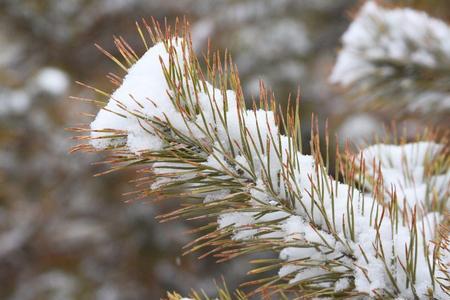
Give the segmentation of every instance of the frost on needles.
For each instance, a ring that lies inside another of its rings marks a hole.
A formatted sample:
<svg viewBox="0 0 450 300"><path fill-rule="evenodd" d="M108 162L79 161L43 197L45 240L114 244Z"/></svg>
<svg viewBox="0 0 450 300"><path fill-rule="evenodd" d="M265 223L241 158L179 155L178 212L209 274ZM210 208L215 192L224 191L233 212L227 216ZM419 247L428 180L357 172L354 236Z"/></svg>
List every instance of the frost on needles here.
<svg viewBox="0 0 450 300"><path fill-rule="evenodd" d="M150 169L154 179L145 192L146 196L172 197L183 193L185 207L164 216L168 219L179 217L216 217L216 225L204 227L203 236L192 243L192 250L208 249L220 260L226 260L248 252L276 251L280 261L267 260L266 267L256 268L253 273L278 268L277 276L262 280L256 290L271 289L275 292L288 292L309 297L424 298L448 299L450 253L448 246L448 194L449 178L447 149L444 144L424 141L411 144L391 145L378 144L364 149L346 162L336 159L336 163L342 166L343 183L330 176L326 164L321 156L317 139L312 140L313 154L302 154L297 103L293 113L286 118L278 117L274 103L261 85L261 102L251 110L246 109L236 70L227 56L223 63L217 58L207 61L205 73L193 52L188 33L181 38L158 33L155 43L141 58L131 60L124 78L90 125L90 145L99 150L111 149L123 163L142 165Z"/></svg>

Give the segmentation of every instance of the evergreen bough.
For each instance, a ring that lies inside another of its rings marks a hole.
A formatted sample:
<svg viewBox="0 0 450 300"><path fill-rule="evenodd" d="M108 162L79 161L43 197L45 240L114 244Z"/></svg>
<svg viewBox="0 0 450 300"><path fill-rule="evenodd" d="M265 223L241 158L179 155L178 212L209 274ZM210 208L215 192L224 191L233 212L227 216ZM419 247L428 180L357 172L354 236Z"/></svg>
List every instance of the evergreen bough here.
<svg viewBox="0 0 450 300"><path fill-rule="evenodd" d="M100 106L100 111L88 126L73 129L83 134L79 139L85 142L73 149L87 151L106 151L109 155L107 161L113 171L132 166L140 166L138 197L153 199L181 199L182 207L159 217L163 221L181 218L203 220L203 225L193 231L199 236L189 244L186 253L203 251L202 256L211 255L223 262L248 253L275 252L278 258L254 260L251 274L260 274L260 278L242 285L252 287L246 295L240 291L231 293L225 288L218 288L218 299L245 299L250 295L308 298L331 297L335 298L418 299L446 299L449 295L449 221L448 206L450 173L447 141L445 132L426 131L411 143L395 136L356 152L348 148L331 154L328 136L321 146L316 119L312 120L311 154L307 155L302 149L299 97L289 102L286 117L281 113L272 94L261 83L259 101L251 102L251 109L247 109L237 70L228 54L208 53L200 61L192 49L188 22L178 22L174 28L167 26L163 29L155 20L149 26L145 21L136 25L146 53L138 54L121 38L114 38L121 57L116 57L99 48L122 69L124 75L108 74L109 79L116 89L112 94L84 84L103 99L83 99ZM192 299L209 299L200 292L192 292ZM176 293L168 293L168 299L184 299Z"/></svg>

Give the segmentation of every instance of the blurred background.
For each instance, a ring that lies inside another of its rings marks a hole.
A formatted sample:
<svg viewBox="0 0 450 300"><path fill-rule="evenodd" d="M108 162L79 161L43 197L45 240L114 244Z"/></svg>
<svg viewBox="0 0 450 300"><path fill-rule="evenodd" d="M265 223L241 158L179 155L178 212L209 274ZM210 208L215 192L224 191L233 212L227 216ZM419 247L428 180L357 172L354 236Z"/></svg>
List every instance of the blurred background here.
<svg viewBox="0 0 450 300"><path fill-rule="evenodd" d="M245 92L249 99L258 94L258 82L263 79L281 103L301 88L304 140L308 137L311 112L319 115L321 126L328 120L330 133L357 143L381 130L382 124L398 117L395 112L355 110L338 89L327 82L339 48L339 39L348 26L352 15L363 1L349 0L230 0L202 1L180 0L0 0L0 299L160 299L168 289L186 293L193 287L212 293L215 279L220 281L223 275L231 288L236 287L248 268L244 260L220 266L210 259L198 261L195 255L182 256L182 246L190 240L189 224L178 221L159 225L154 217L170 208L171 203L155 205L143 202L125 203L123 194L133 190L133 170L93 178L106 167L94 163L102 160L100 155L78 153L69 155L70 148L76 144L71 138L74 134L64 129L87 121L82 112L95 113L94 107L69 99L69 95L81 97L93 96L90 92L74 83L79 80L110 91L111 87L104 75L115 69L114 64L93 47L95 42L115 54L112 35L121 35L139 50L143 50L135 26L135 21L152 16L161 21L166 17L171 21L177 16L187 16L192 25L194 44L200 54L205 48L210 37L214 48L230 50L239 69ZM405 1L383 1L391 4L416 6L442 18L450 17L450 3L446 0ZM408 118L411 129L423 126L423 122Z"/></svg>

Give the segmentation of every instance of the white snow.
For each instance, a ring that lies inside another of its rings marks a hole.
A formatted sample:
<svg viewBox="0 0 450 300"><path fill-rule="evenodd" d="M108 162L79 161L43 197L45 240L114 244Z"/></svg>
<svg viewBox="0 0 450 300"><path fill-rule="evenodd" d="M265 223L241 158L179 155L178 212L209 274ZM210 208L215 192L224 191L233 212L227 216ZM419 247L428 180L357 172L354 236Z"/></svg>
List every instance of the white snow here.
<svg viewBox="0 0 450 300"><path fill-rule="evenodd" d="M157 117L164 118L164 114L170 115L177 113L167 93L168 87L160 60L161 59L166 66L168 63L169 55L163 43L158 43L144 54L137 63L132 66L125 77L122 84L111 96L105 108L100 110L95 119L91 124L91 144L96 148L102 149L112 145L114 146L124 142L116 139L104 138L112 134L105 132L100 132L97 130L118 130L127 132L126 144L132 152L157 150L161 148L162 144L158 138L153 134L151 129L141 120L131 113L138 111L145 118ZM177 51L181 51L181 39L180 41L171 43Z"/></svg>
<svg viewBox="0 0 450 300"><path fill-rule="evenodd" d="M339 279L335 284L335 291L338 292L343 290L347 288L350 284L350 282L348 278L341 278L343 279Z"/></svg>
<svg viewBox="0 0 450 300"><path fill-rule="evenodd" d="M257 231L256 229L251 229L249 228L255 221L253 217L254 213L242 213L236 212L234 213L226 213L219 216L218 220L218 224L219 228L224 228L229 226L233 226L241 229L236 232L233 239L238 240L244 240L252 238Z"/></svg>
<svg viewBox="0 0 450 300"><path fill-rule="evenodd" d="M450 184L450 178L449 174L436 175L426 176L426 166L432 163L443 149L443 145L430 142L419 142L402 145L394 145L378 144L363 149L362 153L368 174L375 177L379 166L381 169L381 173L386 194L396 193L398 204L403 207L404 200L411 209L417 204L419 209L426 204L427 200L432 198L434 194L443 195ZM373 188L373 185L367 180L368 187Z"/></svg>

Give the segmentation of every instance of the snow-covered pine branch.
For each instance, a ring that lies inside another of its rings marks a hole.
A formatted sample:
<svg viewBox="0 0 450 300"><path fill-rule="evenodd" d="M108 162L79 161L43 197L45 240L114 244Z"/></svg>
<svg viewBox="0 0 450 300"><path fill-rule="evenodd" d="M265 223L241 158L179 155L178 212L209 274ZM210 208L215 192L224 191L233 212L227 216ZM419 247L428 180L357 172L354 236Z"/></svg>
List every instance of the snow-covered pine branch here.
<svg viewBox="0 0 450 300"><path fill-rule="evenodd" d="M358 103L368 104L378 100L384 102L391 107L395 106L407 113L433 113L433 118L437 112L446 113L450 112L450 34L450 26L441 20L430 17L425 13L406 8L389 9L381 7L374 1L367 1L360 10L342 38L342 47L330 78L331 82L349 89L349 96L358 99Z"/></svg>
<svg viewBox="0 0 450 300"><path fill-rule="evenodd" d="M426 142L396 146L380 145L369 147L348 164L335 157L337 165L342 167L344 183L330 176L327 164L320 155L318 139L312 138L313 155L302 154L298 103L292 107L294 112L284 119L277 113L275 103L261 84L260 103L250 110L246 109L236 70L229 57L221 61L218 54L206 61L206 73L201 69L190 42L189 33L184 33L181 38L169 33L163 33L157 27L147 28L155 44L140 58L123 44L118 44L126 64L119 63L127 73L123 79L111 78L118 87L113 94L98 91L107 101L87 130L90 145L79 146L86 150L112 150L112 163L118 168L128 165L141 165L150 171L142 173L154 180L143 190L142 195L168 198L181 196L185 205L174 212L164 215L162 219L183 218L214 218L218 221L200 228L201 237L191 243L192 251L206 249L220 260L227 260L243 254L270 250L277 252L280 260L259 260L260 265L251 272L255 274L277 269L277 274L257 281L256 291L290 292L303 297L328 297L345 298L355 296L378 298L429 298L444 299L448 296L450 254L448 247L448 192L435 187L448 187L448 169L449 161L445 144ZM407 190L423 183L427 186L425 193Z"/></svg>

